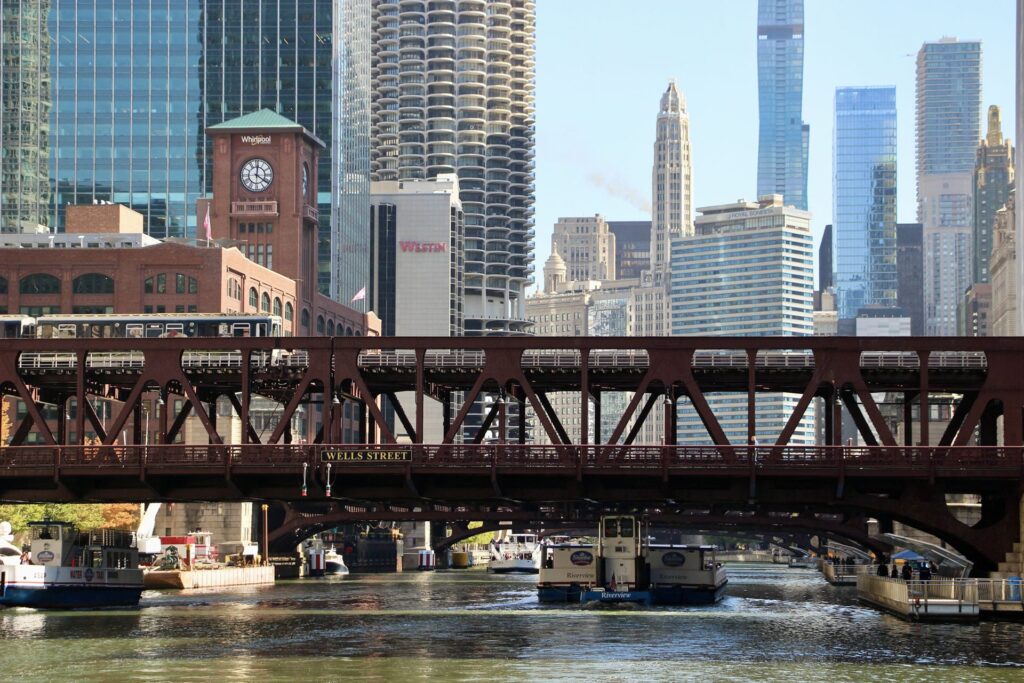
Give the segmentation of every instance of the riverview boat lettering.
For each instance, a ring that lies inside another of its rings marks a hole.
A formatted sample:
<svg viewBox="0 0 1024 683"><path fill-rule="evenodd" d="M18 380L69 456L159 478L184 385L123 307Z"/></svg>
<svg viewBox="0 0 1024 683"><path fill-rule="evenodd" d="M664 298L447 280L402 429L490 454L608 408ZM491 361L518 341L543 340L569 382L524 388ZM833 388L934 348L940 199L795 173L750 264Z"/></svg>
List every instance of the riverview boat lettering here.
<svg viewBox="0 0 1024 683"><path fill-rule="evenodd" d="M395 448L393 449L345 449L323 450L321 462L410 462L412 458L410 448Z"/></svg>

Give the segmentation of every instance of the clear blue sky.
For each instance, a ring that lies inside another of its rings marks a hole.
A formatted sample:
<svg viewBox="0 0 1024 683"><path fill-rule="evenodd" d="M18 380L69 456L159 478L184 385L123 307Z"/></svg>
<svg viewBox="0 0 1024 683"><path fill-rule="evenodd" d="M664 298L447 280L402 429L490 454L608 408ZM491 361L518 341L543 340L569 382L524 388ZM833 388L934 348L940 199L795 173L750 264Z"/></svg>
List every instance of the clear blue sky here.
<svg viewBox="0 0 1024 683"><path fill-rule="evenodd" d="M542 282L542 266L549 254L551 229L557 217L599 214L618 220L648 219L652 147L658 102L669 78L675 77L687 101L693 158L695 207L755 197L757 151L756 0L537 0L537 15L536 280ZM895 85L897 89L898 143L898 211L901 222L915 220L914 87L916 54L922 43L946 36L983 41L983 113L991 103L1003 108L1004 134L1013 137L1015 1L1009 0L805 0L804 118L811 126L809 197L816 243L825 224L831 223L831 152L834 90L838 86Z"/></svg>

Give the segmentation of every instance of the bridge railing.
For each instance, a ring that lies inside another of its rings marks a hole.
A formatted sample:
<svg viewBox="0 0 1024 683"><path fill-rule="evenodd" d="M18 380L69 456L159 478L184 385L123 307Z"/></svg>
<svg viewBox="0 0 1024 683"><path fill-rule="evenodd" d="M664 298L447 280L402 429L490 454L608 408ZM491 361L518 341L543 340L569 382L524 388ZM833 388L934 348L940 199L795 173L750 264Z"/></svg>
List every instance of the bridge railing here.
<svg viewBox="0 0 1024 683"><path fill-rule="evenodd" d="M516 467L542 469L559 468L683 472L691 470L762 473L773 477L785 473L834 476L883 476L890 472L905 475L957 477L985 476L995 473L1020 476L1024 473L1024 448L1018 447L768 446L709 446L477 444L377 445L337 444L289 444L195 445L173 444L128 445L0 446L0 467L7 471L52 467L205 466L316 466L325 461L321 453L330 450L402 452L402 457L377 460L369 457L361 461L381 466L406 466L446 468L473 468Z"/></svg>

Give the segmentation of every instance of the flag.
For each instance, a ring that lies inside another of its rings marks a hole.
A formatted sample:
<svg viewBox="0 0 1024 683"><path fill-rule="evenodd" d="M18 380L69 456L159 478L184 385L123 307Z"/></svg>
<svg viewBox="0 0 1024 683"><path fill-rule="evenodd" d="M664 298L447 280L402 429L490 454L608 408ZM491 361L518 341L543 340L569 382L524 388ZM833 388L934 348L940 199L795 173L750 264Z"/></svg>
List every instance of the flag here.
<svg viewBox="0 0 1024 683"><path fill-rule="evenodd" d="M351 300L352 303L362 300L366 299L366 287L364 286L357 292Z"/></svg>
<svg viewBox="0 0 1024 683"><path fill-rule="evenodd" d="M206 239L208 242L212 240L212 235L210 213L210 207L209 202L206 207L206 213L203 225L204 225Z"/></svg>

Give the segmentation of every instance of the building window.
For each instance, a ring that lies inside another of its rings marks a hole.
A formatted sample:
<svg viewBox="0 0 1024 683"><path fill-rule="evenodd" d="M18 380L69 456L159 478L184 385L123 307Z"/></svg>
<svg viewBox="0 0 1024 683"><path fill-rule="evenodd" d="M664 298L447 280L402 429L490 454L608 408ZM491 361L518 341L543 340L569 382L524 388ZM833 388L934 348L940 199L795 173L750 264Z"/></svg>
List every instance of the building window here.
<svg viewBox="0 0 1024 683"><path fill-rule="evenodd" d="M74 279L73 284L73 293L78 294L114 294L114 279L108 276L100 273L88 273Z"/></svg>
<svg viewBox="0 0 1024 683"><path fill-rule="evenodd" d="M301 325L307 333L309 331L310 323L310 314L308 309L303 309L301 315Z"/></svg>
<svg viewBox="0 0 1024 683"><path fill-rule="evenodd" d="M255 309L258 307L259 301L259 296L256 288L252 287L249 291L249 306Z"/></svg>
<svg viewBox="0 0 1024 683"><path fill-rule="evenodd" d="M264 312L269 313L271 309L271 301L270 297L268 293L264 292L261 298L261 310Z"/></svg>
<svg viewBox="0 0 1024 683"><path fill-rule="evenodd" d="M54 276L49 274L38 273L26 276L20 280L20 294L59 294L61 290L60 280Z"/></svg>
<svg viewBox="0 0 1024 683"><path fill-rule="evenodd" d="M318 316L317 321L316 331L318 335L323 335L325 331L325 320L323 316Z"/></svg>
<svg viewBox="0 0 1024 683"><path fill-rule="evenodd" d="M285 320L290 321L294 321L294 309L292 304L289 302L285 304L285 311L284 316Z"/></svg>
<svg viewBox="0 0 1024 683"><path fill-rule="evenodd" d="M8 294L8 282L6 278L0 277L0 294Z"/></svg>
<svg viewBox="0 0 1024 683"><path fill-rule="evenodd" d="M145 279L144 284L144 293L150 294L155 293L162 294L166 293L166 274L162 273Z"/></svg>
<svg viewBox="0 0 1024 683"><path fill-rule="evenodd" d="M100 306L80 305L72 306L72 314L114 314L114 306Z"/></svg>
<svg viewBox="0 0 1024 683"><path fill-rule="evenodd" d="M175 290L176 294L186 294L184 293L195 294L198 290L198 283L196 278L178 272L175 276Z"/></svg>
<svg viewBox="0 0 1024 683"><path fill-rule="evenodd" d="M281 298L275 297L273 301L273 315L281 317L282 313L282 303Z"/></svg>
<svg viewBox="0 0 1024 683"><path fill-rule="evenodd" d="M327 324L327 335L333 337L335 333L335 324L333 320L329 320Z"/></svg>
<svg viewBox="0 0 1024 683"><path fill-rule="evenodd" d="M34 317L38 317L44 315L59 314L61 311L59 306L21 306L19 309L20 314Z"/></svg>

